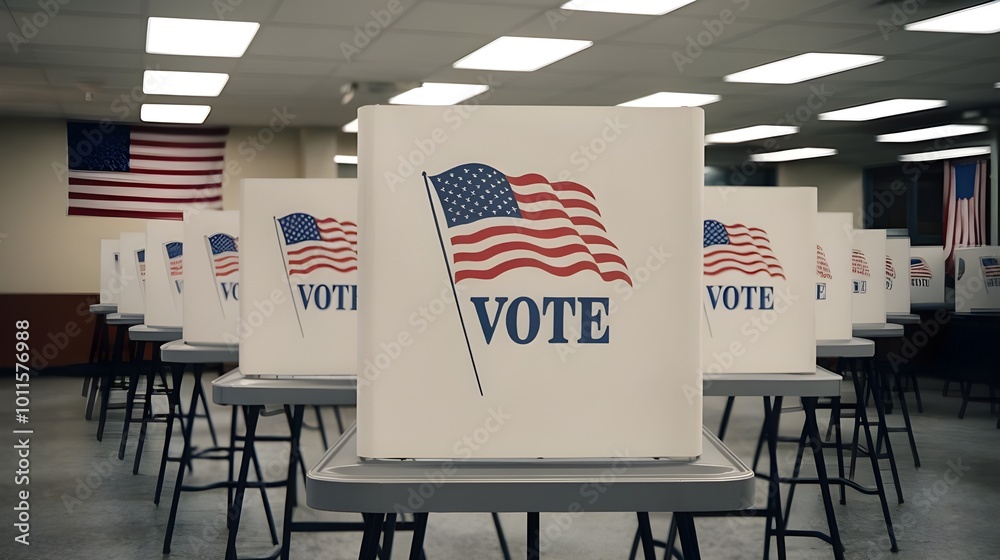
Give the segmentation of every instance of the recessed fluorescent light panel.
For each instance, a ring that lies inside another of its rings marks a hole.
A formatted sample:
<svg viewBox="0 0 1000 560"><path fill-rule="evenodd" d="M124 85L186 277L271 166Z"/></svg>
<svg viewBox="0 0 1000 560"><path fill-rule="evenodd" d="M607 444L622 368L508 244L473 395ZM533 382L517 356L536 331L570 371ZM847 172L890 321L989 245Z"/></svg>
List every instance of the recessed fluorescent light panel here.
<svg viewBox="0 0 1000 560"><path fill-rule="evenodd" d="M751 161L760 162L783 162L804 159L832 156L838 153L836 149L828 148L810 148L799 148L773 152L751 154Z"/></svg>
<svg viewBox="0 0 1000 560"><path fill-rule="evenodd" d="M140 110L140 117L142 121L147 122L197 124L204 123L212 107L205 105L150 104L142 104Z"/></svg>
<svg viewBox="0 0 1000 560"><path fill-rule="evenodd" d="M904 162L914 162L961 158L982 155L987 155L991 153L991 148L988 146L980 146L978 147L972 147L908 154L898 156L898 160Z"/></svg>
<svg viewBox="0 0 1000 560"><path fill-rule="evenodd" d="M359 129L359 123L357 118L342 126L342 131L346 133L352 133L357 134Z"/></svg>
<svg viewBox="0 0 1000 560"><path fill-rule="evenodd" d="M693 2L695 0L570 0L561 6L562 9L581 11L585 11L615 13L645 15L663 15Z"/></svg>
<svg viewBox="0 0 1000 560"><path fill-rule="evenodd" d="M990 34L1000 32L1000 0L987 3L950 13L905 25L904 28L909 31L940 32L975 34Z"/></svg>
<svg viewBox="0 0 1000 560"><path fill-rule="evenodd" d="M819 120L849 121L864 121L943 107L947 106L947 101L930 99L904 99L900 98L882 101L843 109L819 114Z"/></svg>
<svg viewBox="0 0 1000 560"><path fill-rule="evenodd" d="M988 127L983 125L975 125L953 124L880 135L876 136L876 142L900 143L913 142L987 132Z"/></svg>
<svg viewBox="0 0 1000 560"><path fill-rule="evenodd" d="M874 55L826 53L806 53L797 56L763 65L725 76L724 80L728 82L762 83L777 84L793 84L849 70L882 62L885 57Z"/></svg>
<svg viewBox="0 0 1000 560"><path fill-rule="evenodd" d="M739 143L768 138L795 134L799 132L799 127L795 126L767 125L759 125L749 127L705 135L705 139L706 143L713 144L718 144Z"/></svg>
<svg viewBox="0 0 1000 560"><path fill-rule="evenodd" d="M147 26L146 53L154 54L239 58L244 54L259 28L261 24L254 22L149 17Z"/></svg>
<svg viewBox="0 0 1000 560"><path fill-rule="evenodd" d="M684 93L671 92L660 92L618 104L619 106L634 107L694 107L701 106L717 102L722 98L718 95L712 94Z"/></svg>
<svg viewBox="0 0 1000 560"><path fill-rule="evenodd" d="M534 71L588 48L592 45L592 41L560 39L502 36L452 64L454 68L502 71L518 71L527 72Z"/></svg>
<svg viewBox="0 0 1000 560"><path fill-rule="evenodd" d="M334 162L338 164L351 165L358 165L358 156L354 155L334 155Z"/></svg>
<svg viewBox="0 0 1000 560"><path fill-rule="evenodd" d="M170 95L215 97L219 95L229 79L229 75L225 73L194 72L172 71L146 70L143 76L143 93L149 95Z"/></svg>
<svg viewBox="0 0 1000 560"><path fill-rule="evenodd" d="M489 86L481 84L425 83L421 86L407 91L388 99L389 104L408 105L424 105L439 106L456 104L487 91Z"/></svg>

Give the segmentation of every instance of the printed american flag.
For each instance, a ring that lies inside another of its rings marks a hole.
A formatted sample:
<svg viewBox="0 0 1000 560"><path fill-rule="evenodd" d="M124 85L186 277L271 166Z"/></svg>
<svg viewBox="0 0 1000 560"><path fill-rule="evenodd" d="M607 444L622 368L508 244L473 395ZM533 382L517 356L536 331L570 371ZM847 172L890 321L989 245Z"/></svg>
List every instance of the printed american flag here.
<svg viewBox="0 0 1000 560"><path fill-rule="evenodd" d="M1000 278L1000 264L997 257L981 257L980 259L985 279L991 279Z"/></svg>
<svg viewBox="0 0 1000 560"><path fill-rule="evenodd" d="M944 249L946 261L946 267L949 272L954 272L954 252L956 248L985 245L986 216L985 205L986 193L987 162L983 160L975 163L952 165L948 162L945 163L945 178L943 219L944 229Z"/></svg>
<svg viewBox="0 0 1000 560"><path fill-rule="evenodd" d="M712 276L733 270L753 275L761 272L772 277L785 278L782 266L772 250L766 230L741 224L727 225L715 220L705 220L703 241L704 255L704 275Z"/></svg>
<svg viewBox="0 0 1000 560"><path fill-rule="evenodd" d="M208 237L209 244L213 260L215 278L222 278L239 272L238 242L238 238L222 233L218 233Z"/></svg>
<svg viewBox="0 0 1000 560"><path fill-rule="evenodd" d="M923 258L915 257L910 259L910 272L911 278L922 278L931 279L932 275L931 271Z"/></svg>
<svg viewBox="0 0 1000 560"><path fill-rule="evenodd" d="M852 251L852 273L858 275L866 277L870 277L870 271L868 263L864 253L856 249Z"/></svg>
<svg viewBox="0 0 1000 560"><path fill-rule="evenodd" d="M277 220L280 226L284 239L283 251L287 261L289 276L304 275L319 269L330 269L346 273L357 269L357 223L349 221L340 221L332 217L318 218L306 213L293 213Z"/></svg>
<svg viewBox="0 0 1000 560"><path fill-rule="evenodd" d="M165 243L164 245L168 259L169 275L171 279L181 279L183 276L183 244L177 241Z"/></svg>
<svg viewBox="0 0 1000 560"><path fill-rule="evenodd" d="M817 274L820 278L827 279L832 279L832 273L830 269L828 261L826 257L825 252L821 246L817 244Z"/></svg>
<svg viewBox="0 0 1000 560"><path fill-rule="evenodd" d="M222 209L222 182L227 130L218 128L137 126L124 124L69 122L67 126L68 153L69 215L75 215L182 220L185 208Z"/></svg>
<svg viewBox="0 0 1000 560"><path fill-rule="evenodd" d="M895 269L894 264L891 258L887 254L885 262L886 272L886 277L889 279L896 279L896 273Z"/></svg>
<svg viewBox="0 0 1000 560"><path fill-rule="evenodd" d="M627 265L606 231L594 194L585 186L569 181L551 182L540 174L507 175L489 165L468 163L427 178L438 196L447 228L447 241L452 245L455 283L468 279L493 279L512 269L527 268L539 269L555 276L564 277L587 272L596 273L605 283L617 280L632 284Z"/></svg>

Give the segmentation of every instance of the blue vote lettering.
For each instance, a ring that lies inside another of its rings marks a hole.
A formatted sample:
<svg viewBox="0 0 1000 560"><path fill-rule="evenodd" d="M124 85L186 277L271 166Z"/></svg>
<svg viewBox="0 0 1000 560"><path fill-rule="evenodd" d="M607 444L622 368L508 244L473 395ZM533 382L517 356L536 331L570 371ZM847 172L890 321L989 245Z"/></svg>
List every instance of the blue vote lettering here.
<svg viewBox="0 0 1000 560"><path fill-rule="evenodd" d="M317 284L298 284L297 287L304 310L309 309L310 302L315 309L324 310L332 309L357 311L357 285Z"/></svg>
<svg viewBox="0 0 1000 560"><path fill-rule="evenodd" d="M220 285L222 289L223 293L224 299L228 301L231 296L233 300L238 301L239 299L238 295L239 283L237 282L221 282Z"/></svg>
<svg viewBox="0 0 1000 560"><path fill-rule="evenodd" d="M729 286L711 285L707 287L711 309L717 309L720 302L725 309L734 310L741 307L746 310L770 310L774 309L774 302L773 298L774 288L770 286Z"/></svg>
<svg viewBox="0 0 1000 560"><path fill-rule="evenodd" d="M610 327L605 319L608 315L610 306L609 298L585 297L544 297L540 305L532 298L521 296L511 300L507 297L471 297L486 343L491 344L503 315L506 334L511 341L522 345L531 343L537 338L540 331L543 317L551 319L551 337L546 341L551 344L564 344L569 342L565 335L565 323L569 317L580 317L580 337L576 342L584 344L600 343L607 344L610 339ZM519 320L523 315L528 319L526 332L520 332L518 328ZM487 305L492 300L495 310L488 310Z"/></svg>

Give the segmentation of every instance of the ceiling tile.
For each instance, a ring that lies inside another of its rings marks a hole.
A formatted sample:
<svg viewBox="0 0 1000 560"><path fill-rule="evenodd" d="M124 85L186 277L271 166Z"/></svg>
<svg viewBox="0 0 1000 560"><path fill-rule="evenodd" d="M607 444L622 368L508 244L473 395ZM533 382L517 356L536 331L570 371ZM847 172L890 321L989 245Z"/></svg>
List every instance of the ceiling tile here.
<svg viewBox="0 0 1000 560"><path fill-rule="evenodd" d="M264 58L245 56L239 63L237 73L243 73L260 74L264 73L315 76L321 76L331 73L337 66L336 62L321 60L306 60L291 58Z"/></svg>
<svg viewBox="0 0 1000 560"><path fill-rule="evenodd" d="M430 66L449 66L456 61L491 41L490 37L483 36L433 33L422 33L389 29L383 33L357 56L357 61L392 61L402 66L412 62Z"/></svg>
<svg viewBox="0 0 1000 560"><path fill-rule="evenodd" d="M247 55L264 55L303 58L320 58L335 61L344 61L344 48L349 53L354 49L355 31L347 28L323 28L265 24L247 50Z"/></svg>
<svg viewBox="0 0 1000 560"><path fill-rule="evenodd" d="M655 19L649 16L572 11L556 9L547 11L509 33L514 36L539 37L600 41L646 24Z"/></svg>
<svg viewBox="0 0 1000 560"><path fill-rule="evenodd" d="M801 44L802 52L822 52L830 46L867 36L871 33L867 29L839 26L779 24L763 28L736 36L732 35L720 37L719 44L735 48L774 49L789 49L792 45ZM807 37L809 41L802 41Z"/></svg>
<svg viewBox="0 0 1000 560"><path fill-rule="evenodd" d="M248 21L265 22L274 11L276 6L282 0L149 0L148 16L237 21Z"/></svg>
<svg viewBox="0 0 1000 560"><path fill-rule="evenodd" d="M135 52L86 49L80 48L76 49L43 47L35 47L33 51L34 60L44 65L77 67L81 66L115 68L140 68L142 61L142 54Z"/></svg>
<svg viewBox="0 0 1000 560"><path fill-rule="evenodd" d="M403 14L397 23L392 24L393 29L405 30L479 33L497 36L508 34L513 29L536 14L538 10L534 8L524 8L512 6L501 6L481 4L461 4L433 1L425 1L414 6Z"/></svg>
<svg viewBox="0 0 1000 560"><path fill-rule="evenodd" d="M763 29L773 24L762 20L753 20L745 18L737 18L725 24L720 20L714 22L698 17L660 17L649 23L633 30L613 37L615 41L678 46L686 47L691 43L703 48L757 30Z"/></svg>
<svg viewBox="0 0 1000 560"><path fill-rule="evenodd" d="M57 17L61 13L90 14L104 14L137 15L141 14L141 3L134 0L62 0L55 2L60 11L54 13ZM25 11L31 14L35 12L47 12L55 7L44 8L39 0L5 0L6 4L14 11Z"/></svg>
<svg viewBox="0 0 1000 560"><path fill-rule="evenodd" d="M139 18L117 17L95 17L64 14L48 19L46 26L39 26L37 34L29 40L31 45L52 45L76 47L90 47L134 50L145 45L145 20ZM17 19L26 12L15 12Z"/></svg>
<svg viewBox="0 0 1000 560"><path fill-rule="evenodd" d="M350 28L356 26L363 28L370 23L380 29L393 26L405 12L412 8L414 4L413 0L395 0L397 7L394 14L388 10L394 0L383 0L378 2L354 2L303 0L282 0L279 7L271 18L272 23L324 24L341 26Z"/></svg>

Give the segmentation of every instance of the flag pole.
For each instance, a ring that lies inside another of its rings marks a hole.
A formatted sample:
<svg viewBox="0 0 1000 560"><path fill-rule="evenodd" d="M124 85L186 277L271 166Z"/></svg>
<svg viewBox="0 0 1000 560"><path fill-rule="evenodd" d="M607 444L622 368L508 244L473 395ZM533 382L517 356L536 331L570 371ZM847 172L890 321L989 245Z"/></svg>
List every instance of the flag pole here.
<svg viewBox="0 0 1000 560"><path fill-rule="evenodd" d="M439 241L448 274L449 281L453 292L458 313L470 358L476 378L478 388L481 396L484 396L482 387L467 331L462 313L461 306L457 293L454 277L451 270L447 252L444 245L439 222L431 194L431 189L426 172L422 173L427 193L428 200L434 221Z"/></svg>
<svg viewBox="0 0 1000 560"><path fill-rule="evenodd" d="M280 235L278 222L276 216L273 217L274 221L279 251L281 254L281 259L284 267L286 280L289 288L290 294L298 323L300 328L300 333L304 339L304 331L297 305L295 303L295 295L292 289L286 254L282 248L281 235Z"/></svg>

